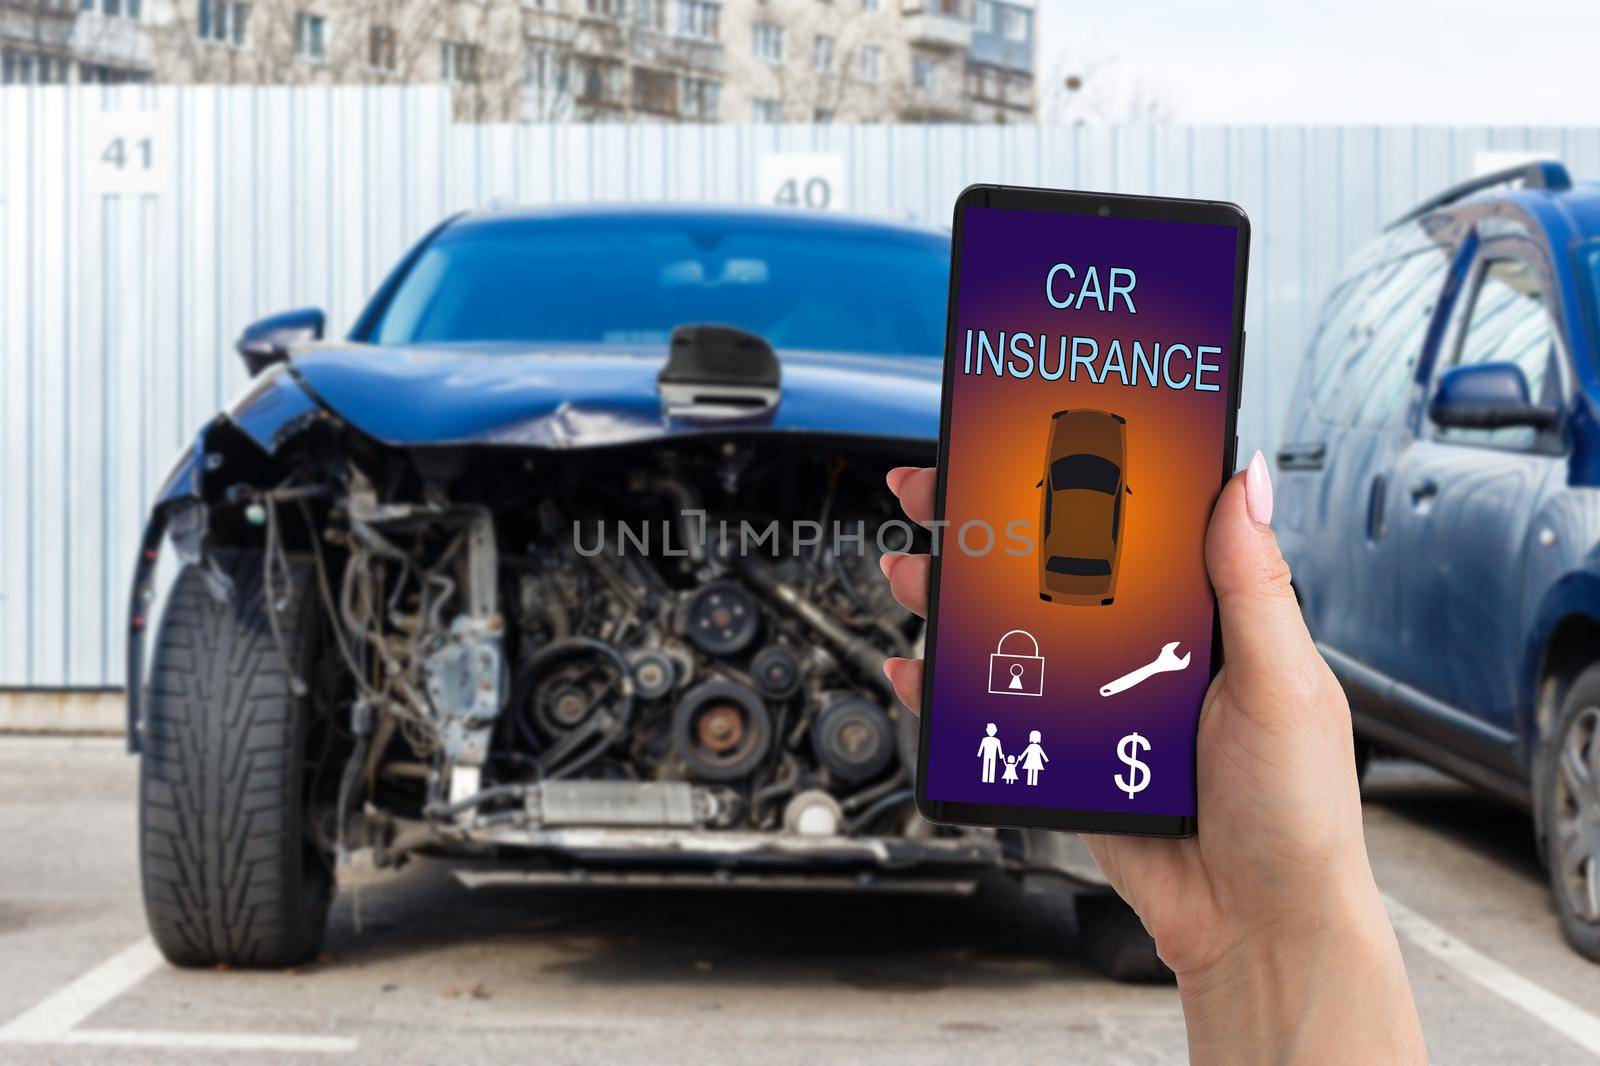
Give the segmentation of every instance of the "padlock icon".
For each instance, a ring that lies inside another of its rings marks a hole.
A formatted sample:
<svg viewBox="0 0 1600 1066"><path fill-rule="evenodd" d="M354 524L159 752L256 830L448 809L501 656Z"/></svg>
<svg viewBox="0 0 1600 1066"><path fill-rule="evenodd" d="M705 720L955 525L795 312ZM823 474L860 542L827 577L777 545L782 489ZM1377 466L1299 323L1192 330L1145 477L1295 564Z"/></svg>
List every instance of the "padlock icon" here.
<svg viewBox="0 0 1600 1066"><path fill-rule="evenodd" d="M1040 655L1038 641L1027 631L1017 629L1006 632L997 642L996 651L989 656L989 693L1003 695L1042 696L1043 684L1044 658ZM1025 638L1031 647L1032 655L1009 654L1005 649L1007 640L1014 637Z"/></svg>

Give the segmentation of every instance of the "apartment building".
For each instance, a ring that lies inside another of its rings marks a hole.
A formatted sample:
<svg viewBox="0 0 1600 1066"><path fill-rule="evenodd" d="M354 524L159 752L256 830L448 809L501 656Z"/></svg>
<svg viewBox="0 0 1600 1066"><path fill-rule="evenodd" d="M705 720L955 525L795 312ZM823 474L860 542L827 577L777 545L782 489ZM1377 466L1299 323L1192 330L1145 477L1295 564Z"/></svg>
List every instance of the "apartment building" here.
<svg viewBox="0 0 1600 1066"><path fill-rule="evenodd" d="M896 122L1028 121L1036 114L1034 0L280 0L0 0L5 83L151 79L161 83L450 83L457 117L469 121Z"/></svg>
<svg viewBox="0 0 1600 1066"><path fill-rule="evenodd" d="M630 119L726 122L1028 122L1036 114L1035 4L1027 0L529 0L523 114L530 121Z"/></svg>
<svg viewBox="0 0 1600 1066"><path fill-rule="evenodd" d="M143 20L143 0L0 0L0 85L106 83L150 80L153 67Z"/></svg>

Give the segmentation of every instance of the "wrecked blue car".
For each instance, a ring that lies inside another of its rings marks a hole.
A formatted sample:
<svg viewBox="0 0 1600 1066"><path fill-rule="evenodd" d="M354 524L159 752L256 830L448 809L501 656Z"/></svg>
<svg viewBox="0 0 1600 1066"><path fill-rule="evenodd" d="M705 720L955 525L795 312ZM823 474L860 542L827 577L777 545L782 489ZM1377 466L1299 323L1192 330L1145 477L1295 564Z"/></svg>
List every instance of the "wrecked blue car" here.
<svg viewBox="0 0 1600 1066"><path fill-rule="evenodd" d="M915 724L880 670L885 655L916 653L922 623L897 607L879 573L880 554L925 545L883 486L888 467L932 462L937 441L949 236L903 225L771 211L591 208L477 213L447 220L405 256L342 341L326 340L320 311L291 311L249 326L237 344L253 383L182 455L155 504L135 578L130 622L129 742L141 755L141 857L147 916L157 944L175 964L287 966L316 952L342 859L363 848L383 867L424 851L520 882L778 883L969 890L995 869L1079 898L1088 952L1122 977L1159 977L1162 968L1137 921L1108 895L1076 837L936 828L918 818L912 800ZM182 564L158 624L150 617L158 556L169 543Z"/></svg>

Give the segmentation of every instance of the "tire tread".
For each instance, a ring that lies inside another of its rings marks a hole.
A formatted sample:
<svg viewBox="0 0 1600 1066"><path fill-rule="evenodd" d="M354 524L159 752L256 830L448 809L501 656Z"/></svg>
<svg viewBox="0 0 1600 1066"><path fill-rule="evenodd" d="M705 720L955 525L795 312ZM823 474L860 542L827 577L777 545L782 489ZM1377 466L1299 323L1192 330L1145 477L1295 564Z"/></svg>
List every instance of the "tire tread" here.
<svg viewBox="0 0 1600 1066"><path fill-rule="evenodd" d="M303 840L301 783L306 707L292 692L284 649L300 664L308 661L315 614L303 568L294 567L291 602L279 615L285 648L280 649L268 623L258 552L236 552L218 557L234 588L228 603L213 597L203 572L191 565L179 573L164 613L152 661L141 767L140 844L144 901L151 934L164 955L177 965L287 966L312 956L320 942L329 895L318 871L304 869L311 851Z"/></svg>

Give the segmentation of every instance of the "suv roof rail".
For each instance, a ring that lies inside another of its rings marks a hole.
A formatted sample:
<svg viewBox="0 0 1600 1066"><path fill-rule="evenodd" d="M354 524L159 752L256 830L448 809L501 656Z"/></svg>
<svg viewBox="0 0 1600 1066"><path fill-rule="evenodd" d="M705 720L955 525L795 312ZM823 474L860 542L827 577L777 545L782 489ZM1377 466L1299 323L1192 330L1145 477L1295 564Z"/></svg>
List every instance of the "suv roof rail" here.
<svg viewBox="0 0 1600 1066"><path fill-rule="evenodd" d="M1413 221L1439 208L1455 202L1475 193L1504 184L1517 183L1525 188L1563 191L1572 188L1572 180L1565 166L1557 160L1549 159L1517 165L1472 178L1432 197L1389 224L1389 228Z"/></svg>

